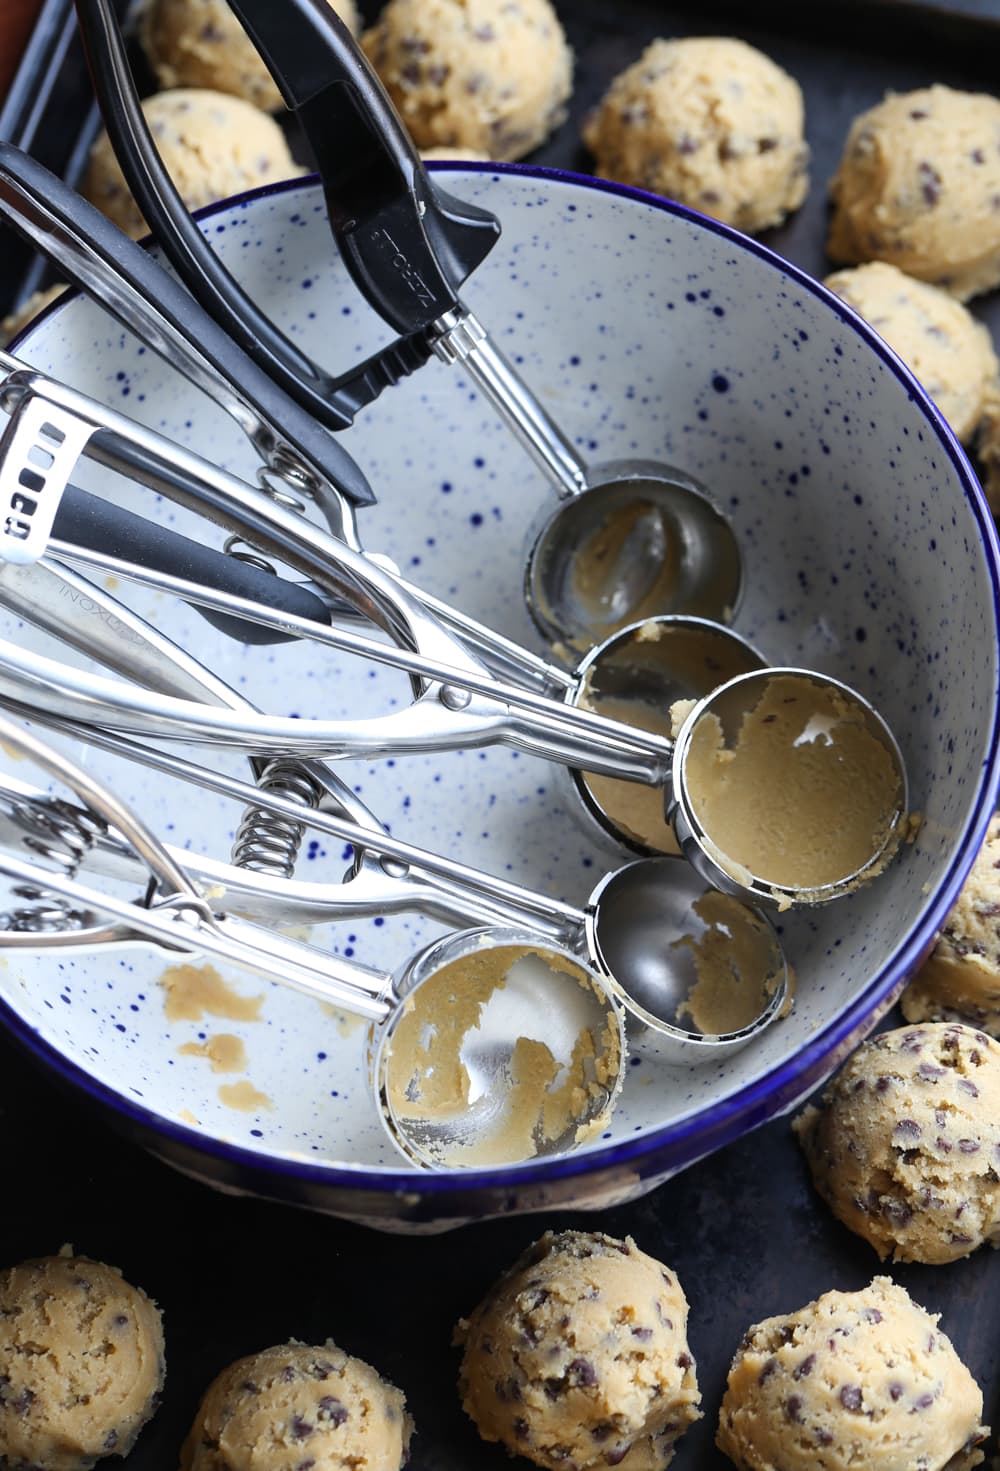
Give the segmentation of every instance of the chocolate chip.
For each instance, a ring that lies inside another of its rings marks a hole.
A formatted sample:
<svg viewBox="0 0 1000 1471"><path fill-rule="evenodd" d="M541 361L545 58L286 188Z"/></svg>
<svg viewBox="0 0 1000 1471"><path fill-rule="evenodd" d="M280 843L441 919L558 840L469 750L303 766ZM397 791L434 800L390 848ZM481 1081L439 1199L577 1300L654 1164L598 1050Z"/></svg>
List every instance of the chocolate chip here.
<svg viewBox="0 0 1000 1471"><path fill-rule="evenodd" d="M765 154L777 148L778 144L778 139L773 137L763 137L758 140L757 146L759 154Z"/></svg>
<svg viewBox="0 0 1000 1471"><path fill-rule="evenodd" d="M816 1363L816 1353L809 1353L800 1363L793 1372L793 1378L799 1380L810 1375Z"/></svg>
<svg viewBox="0 0 1000 1471"><path fill-rule="evenodd" d="M876 1080L875 1088L878 1093L883 1093L887 1092L893 1080L889 1076L882 1075Z"/></svg>
<svg viewBox="0 0 1000 1471"><path fill-rule="evenodd" d="M946 1070L927 1062L922 1062L917 1069L917 1076L924 1080L933 1081L943 1076Z"/></svg>
<svg viewBox="0 0 1000 1471"><path fill-rule="evenodd" d="M522 1417L515 1417L512 1422L512 1429L515 1436L520 1439L527 1439L529 1435L529 1426L526 1420Z"/></svg>
<svg viewBox="0 0 1000 1471"><path fill-rule="evenodd" d="M785 1401L784 1408L786 1416L792 1423L802 1423L802 1416L801 1414L803 1402L801 1397L797 1395L792 1395Z"/></svg>
<svg viewBox="0 0 1000 1471"><path fill-rule="evenodd" d="M877 1308L871 1307L864 1310L862 1316L865 1321L875 1324L879 1323L883 1321L883 1316Z"/></svg>
<svg viewBox="0 0 1000 1471"><path fill-rule="evenodd" d="M653 1330L649 1327L631 1327L631 1333L633 1337L641 1341L649 1341L653 1336Z"/></svg>
<svg viewBox="0 0 1000 1471"><path fill-rule="evenodd" d="M967 1154L974 1154L979 1152L981 1146L977 1141L967 1138L958 1139L958 1147L961 1152Z"/></svg>
<svg viewBox="0 0 1000 1471"><path fill-rule="evenodd" d="M825 1446L833 1444L834 1438L833 1434L824 1428L817 1428L815 1432L815 1438L818 1444Z"/></svg>
<svg viewBox="0 0 1000 1471"><path fill-rule="evenodd" d="M901 1398L904 1392L904 1386L897 1382L892 1382L889 1386L889 1394L892 1401L895 1402Z"/></svg>
<svg viewBox="0 0 1000 1471"><path fill-rule="evenodd" d="M615 1431L615 1427L612 1421L604 1421L593 1427L590 1432L591 1436L595 1441L602 1442L608 1439Z"/></svg>
<svg viewBox="0 0 1000 1471"><path fill-rule="evenodd" d="M240 1385L241 1390L249 1394L255 1395L259 1395L261 1391L258 1384L251 1380L246 1380Z"/></svg>
<svg viewBox="0 0 1000 1471"><path fill-rule="evenodd" d="M317 1409L317 1418L338 1428L349 1420L349 1413L345 1405L337 1398L333 1396L324 1396L319 1402Z"/></svg>
<svg viewBox="0 0 1000 1471"><path fill-rule="evenodd" d="M681 1353L678 1357L676 1361L677 1366L685 1370L689 1369L693 1364L693 1359L686 1353Z"/></svg>
<svg viewBox="0 0 1000 1471"><path fill-rule="evenodd" d="M913 1408L917 1411L928 1409L933 1405L935 1398L933 1394L928 1392L923 1394L915 1400Z"/></svg>
<svg viewBox="0 0 1000 1471"><path fill-rule="evenodd" d="M862 1407L862 1391L860 1387L855 1385L846 1385L841 1388L839 1396L840 1402L844 1408L850 1411L860 1411Z"/></svg>
<svg viewBox="0 0 1000 1471"><path fill-rule="evenodd" d="M910 118L914 120L923 120L927 118L929 114L926 110L920 109L912 109L909 113Z"/></svg>
<svg viewBox="0 0 1000 1471"><path fill-rule="evenodd" d="M979 1098L979 1091L977 1086L970 1080L961 1076L957 1081L958 1087L971 1096Z"/></svg>
<svg viewBox="0 0 1000 1471"><path fill-rule="evenodd" d="M599 1377L594 1366L590 1361L583 1358L576 1358L570 1362L567 1368L567 1377L573 1383L581 1387L595 1387L599 1381Z"/></svg>
<svg viewBox="0 0 1000 1471"><path fill-rule="evenodd" d="M520 1386L517 1380L513 1376L503 1380L497 1380L494 1385L494 1391L498 1399L504 1402L520 1402L522 1398Z"/></svg>
<svg viewBox="0 0 1000 1471"><path fill-rule="evenodd" d="M758 1383L762 1385L776 1372L779 1366L777 1357L772 1356L765 1362L760 1371L758 1377Z"/></svg>
<svg viewBox="0 0 1000 1471"><path fill-rule="evenodd" d="M309 1423L300 1414L295 1414L290 1423L290 1434L294 1440L302 1440L307 1438L313 1434L314 1426Z"/></svg>
<svg viewBox="0 0 1000 1471"><path fill-rule="evenodd" d="M910 1139L917 1139L921 1137L922 1133L921 1127L915 1120L909 1119L903 1119L898 1122L893 1131L893 1136L897 1138Z"/></svg>
<svg viewBox="0 0 1000 1471"><path fill-rule="evenodd" d="M472 33L475 39L485 42L493 42L496 38L496 33L492 25L485 23L474 27Z"/></svg>
<svg viewBox="0 0 1000 1471"><path fill-rule="evenodd" d="M689 134L683 134L677 143L676 147L679 154L686 156L696 152L701 143Z"/></svg>

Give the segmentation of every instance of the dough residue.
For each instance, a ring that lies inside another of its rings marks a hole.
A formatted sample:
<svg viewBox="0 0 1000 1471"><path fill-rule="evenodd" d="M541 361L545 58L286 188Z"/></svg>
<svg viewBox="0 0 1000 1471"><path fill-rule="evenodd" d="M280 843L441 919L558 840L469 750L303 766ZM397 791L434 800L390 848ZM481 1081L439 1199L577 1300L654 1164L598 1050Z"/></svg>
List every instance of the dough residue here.
<svg viewBox="0 0 1000 1471"><path fill-rule="evenodd" d="M893 755L869 728L863 710L851 704L838 690L798 677L780 674L767 681L758 703L744 715L735 744L727 745L719 718L709 711L698 720L691 735L685 769L688 793L695 816L713 845L731 861L766 884L814 891L850 879L882 852L899 822L902 793Z"/></svg>
<svg viewBox="0 0 1000 1471"><path fill-rule="evenodd" d="M250 1113L272 1108L272 1101L267 1095L256 1089L250 1081L243 1079L239 1082L220 1086L218 1093L221 1102L226 1106L237 1111Z"/></svg>
<svg viewBox="0 0 1000 1471"><path fill-rule="evenodd" d="M686 934L673 943L691 951L698 979L676 1011L678 1018L688 1017L696 1030L709 1036L734 1032L749 1026L758 1018L781 983L785 971L770 926L738 900L710 889L691 906L704 927L699 935Z"/></svg>
<svg viewBox="0 0 1000 1471"><path fill-rule="evenodd" d="M243 997L227 984L219 972L209 964L198 966L185 963L165 969L158 981L165 991L165 1013L169 1021L188 1020L200 1021L206 1013L235 1021L258 1021L264 997Z"/></svg>
<svg viewBox="0 0 1000 1471"><path fill-rule="evenodd" d="M209 1060L213 1072L243 1072L247 1064L245 1047L241 1038L231 1034L219 1034L215 1036L206 1038L204 1042L190 1042L182 1045L178 1050L181 1055L201 1057Z"/></svg>

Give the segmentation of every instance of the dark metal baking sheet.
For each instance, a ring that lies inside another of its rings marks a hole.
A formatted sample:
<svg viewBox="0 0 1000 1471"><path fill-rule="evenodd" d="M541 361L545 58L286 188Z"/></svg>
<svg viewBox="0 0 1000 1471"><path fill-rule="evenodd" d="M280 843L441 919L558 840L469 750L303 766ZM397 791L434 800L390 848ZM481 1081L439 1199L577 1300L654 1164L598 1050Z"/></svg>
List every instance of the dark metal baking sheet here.
<svg viewBox="0 0 1000 1471"><path fill-rule="evenodd" d="M318 1343L330 1335L404 1388L417 1424L412 1464L416 1471L497 1471L512 1464L501 1450L481 1442L459 1408L451 1327L525 1245L549 1225L626 1233L676 1270L691 1302L690 1342L697 1360L705 1418L680 1441L675 1471L721 1471L729 1465L711 1443L729 1358L750 1322L803 1304L828 1288L858 1289L881 1269L872 1251L835 1222L813 1195L786 1120L777 1121L686 1172L647 1199L596 1216L574 1213L489 1222L438 1238L393 1238L261 1202L219 1196L177 1175L114 1133L0 1041L0 1119L5 1187L0 1222L0 1264L57 1249L63 1241L118 1265L161 1303L166 1315L168 1378L164 1404L127 1461L128 1471L160 1471L173 1467L200 1393L223 1364L288 1336ZM579 121L607 84L656 35L733 33L764 49L801 81L806 97L814 183L804 208L768 242L813 274L824 274L825 188L851 119L890 89L905 90L937 81L976 91L1000 87L1000 0L938 5L925 0L723 3L677 6L630 0L556 0L579 60L572 116L533 158L543 164L587 170L589 159L579 143ZM0 135L9 136L16 117L30 122L33 150L51 166L75 179L95 123L81 54L65 26L70 0L46 0L39 32L0 118ZM988 1250L947 1268L888 1268L926 1308L943 1313L942 1325L985 1391L987 1421L1000 1421L1000 1329L995 1308L1000 1261ZM24 258L4 252L0 304L4 308L33 281ZM1000 296L973 304L1000 336Z"/></svg>

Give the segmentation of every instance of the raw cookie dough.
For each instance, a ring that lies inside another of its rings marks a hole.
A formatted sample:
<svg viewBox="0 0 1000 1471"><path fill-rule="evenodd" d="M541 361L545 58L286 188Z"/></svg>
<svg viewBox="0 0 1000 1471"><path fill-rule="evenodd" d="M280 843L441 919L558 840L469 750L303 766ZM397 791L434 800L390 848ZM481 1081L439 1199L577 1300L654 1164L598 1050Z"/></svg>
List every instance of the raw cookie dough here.
<svg viewBox="0 0 1000 1471"><path fill-rule="evenodd" d="M398 1471L406 1464L413 1427L402 1392L382 1379L373 1368L329 1343L319 1347L293 1343L269 1348L236 1361L217 1375L204 1396L181 1452L181 1471L335 1471Z"/></svg>
<svg viewBox="0 0 1000 1471"><path fill-rule="evenodd" d="M167 170L188 208L192 210L256 187L301 174L303 170L293 162L283 132L273 119L240 99L223 93L199 89L179 89L156 94L142 102L143 112ZM133 238L148 232L146 225L128 189L106 133L101 133L93 148L81 193Z"/></svg>
<svg viewBox="0 0 1000 1471"><path fill-rule="evenodd" d="M733 1359L722 1404L716 1443L741 1471L919 1471L964 1471L984 1459L974 1446L989 1432L980 1425L984 1396L938 1325L938 1316L929 1314L887 1277L877 1277L861 1292L830 1291L796 1312L765 1320L750 1327Z"/></svg>
<svg viewBox="0 0 1000 1471"><path fill-rule="evenodd" d="M1000 1244L1000 1045L982 1033L960 1024L928 1023L883 1033L861 1046L823 1094L819 1106L808 1106L793 1125L809 1163L816 1188L838 1218L875 1248L881 1258L942 1264L967 1256L985 1241Z"/></svg>
<svg viewBox="0 0 1000 1471"><path fill-rule="evenodd" d="M598 175L667 195L752 234L777 224L802 203L808 190L808 150L803 137L804 113L799 84L764 54L740 40L722 37L653 40L638 61L616 77L602 101L585 123L582 137L596 159Z"/></svg>
<svg viewBox="0 0 1000 1471"><path fill-rule="evenodd" d="M150 0L141 14L139 37L161 89L192 87L207 88L238 96L260 109L274 113L283 107L281 95L265 65L226 0ZM360 16L353 0L328 0L332 7L355 36L360 29Z"/></svg>
<svg viewBox="0 0 1000 1471"><path fill-rule="evenodd" d="M555 1471L614 1465L629 1471L661 1471L671 1461L676 1440L700 1414L696 1369L686 1341L687 1301L675 1275L636 1247L631 1237L621 1241L600 1232L548 1232L527 1249L455 1332L455 1341L464 1348L459 1383L463 1406L483 1438Z"/></svg>
<svg viewBox="0 0 1000 1471"><path fill-rule="evenodd" d="M1000 817L994 816L979 854L938 939L936 947L901 998L901 1008L908 1021L953 1020L969 1022L994 1037L1000 1037L1000 853Z"/></svg>
<svg viewBox="0 0 1000 1471"><path fill-rule="evenodd" d="M5 317L0 324L0 341L4 346L27 327L42 311L65 293L68 288L65 283L59 282L45 289L33 292L21 306Z"/></svg>
<svg viewBox="0 0 1000 1471"><path fill-rule="evenodd" d="M61 1255L27 1261L0 1274L0 1466L16 1471L86 1471L104 1456L126 1456L156 1407L165 1376L163 1333L160 1312L141 1290L126 1283L116 1269L80 1256Z"/></svg>
<svg viewBox="0 0 1000 1471"><path fill-rule="evenodd" d="M362 35L362 45L420 149L457 145L494 160L515 160L533 150L563 121L572 85L573 57L550 0L388 0L376 24Z"/></svg>
<svg viewBox="0 0 1000 1471"><path fill-rule="evenodd" d="M913 371L963 444L969 444L981 422L988 401L996 394L1000 368L987 327L976 321L962 304L938 287L916 280L886 262L872 262L827 276L825 284L865 318Z"/></svg>
<svg viewBox="0 0 1000 1471"><path fill-rule="evenodd" d="M976 451L980 466L981 483L988 502L995 516L1000 512L1000 392L990 396L985 406L976 444Z"/></svg>
<svg viewBox="0 0 1000 1471"><path fill-rule="evenodd" d="M892 94L853 121L838 169L830 184L833 209L827 250L833 261L853 264L873 259L888 261L913 276L941 286L963 301L1000 283L1000 157L1000 98L963 92L937 85L905 94Z"/></svg>

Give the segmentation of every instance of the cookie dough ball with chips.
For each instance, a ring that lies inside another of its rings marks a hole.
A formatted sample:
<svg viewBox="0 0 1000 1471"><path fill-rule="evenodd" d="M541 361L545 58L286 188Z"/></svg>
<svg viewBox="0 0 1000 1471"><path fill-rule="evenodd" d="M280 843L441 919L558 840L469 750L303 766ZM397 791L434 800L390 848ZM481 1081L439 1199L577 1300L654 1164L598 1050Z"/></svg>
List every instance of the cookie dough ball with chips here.
<svg viewBox="0 0 1000 1471"><path fill-rule="evenodd" d="M794 1124L819 1193L840 1220L874 1247L881 1258L942 1264L967 1256L985 1242L1000 1243L1000 1045L984 1033L959 1024L930 1023L884 1032L862 1045L836 1076L817 1106L807 1107Z"/></svg>
<svg viewBox="0 0 1000 1471"><path fill-rule="evenodd" d="M537 147L564 119L572 85L572 54L550 0L389 0L375 25L362 36L362 45L420 149L457 146L494 160L516 160Z"/></svg>
<svg viewBox="0 0 1000 1471"><path fill-rule="evenodd" d="M887 1277L877 1277L861 1292L830 1291L798 1311L765 1320L750 1327L733 1360L721 1409L716 1443L741 1471L914 1471L966 1471L984 1459L975 1448L988 1432L980 1423L984 1396L932 1316Z"/></svg>
<svg viewBox="0 0 1000 1471"><path fill-rule="evenodd" d="M636 62L617 77L584 126L584 140L594 155L599 175L663 194L753 234L779 223L804 200L808 187L803 100L798 83L760 51L737 39L714 38L655 39Z"/></svg>
<svg viewBox="0 0 1000 1471"><path fill-rule="evenodd" d="M974 319L963 305L941 289L915 279L885 262L873 262L829 275L824 283L865 318L915 373L962 443L969 444L982 420L987 403L997 393L1000 368L988 329Z"/></svg>
<svg viewBox="0 0 1000 1471"><path fill-rule="evenodd" d="M140 39L161 89L206 88L235 95L266 111L278 111L283 105L281 96L267 68L226 0L148 0L140 21ZM354 0L329 0L330 4L354 35L360 30L360 18Z"/></svg>
<svg viewBox="0 0 1000 1471"><path fill-rule="evenodd" d="M185 204L192 210L250 189L301 174L303 170L294 163L282 130L272 118L239 98L219 92L200 89L179 89L156 94L142 102L143 112L164 163ZM148 228L128 188L106 133L101 134L93 147L82 191L85 197L134 238L146 233Z"/></svg>
<svg viewBox="0 0 1000 1471"><path fill-rule="evenodd" d="M547 1468L622 1466L627 1471L662 1471L671 1461L676 1440L699 1415L696 1371L686 1340L687 1301L675 1275L636 1247L631 1237L622 1241L598 1232L548 1232L525 1252L456 1331L456 1340L464 1349L459 1385L464 1408L486 1441L500 1441L508 1451Z"/></svg>
<svg viewBox="0 0 1000 1471"><path fill-rule="evenodd" d="M181 1452L181 1471L359 1471L398 1471L407 1463L412 1425L402 1392L382 1379L373 1368L329 1343L318 1347L294 1343L269 1348L236 1361L218 1375L205 1394Z"/></svg>
<svg viewBox="0 0 1000 1471"><path fill-rule="evenodd" d="M1000 1037L1000 853L1000 817L991 818L986 839L931 954L901 998L901 1008L908 1021L950 1020L967 1022L995 1037Z"/></svg>
<svg viewBox="0 0 1000 1471"><path fill-rule="evenodd" d="M830 189L833 207L827 251L834 262L855 263L873 259L888 261L911 275L938 285L962 300L1000 284L1000 97L962 92L938 85L904 94L892 94L854 121Z"/></svg>
<svg viewBox="0 0 1000 1471"><path fill-rule="evenodd" d="M27 1261L0 1274L0 1466L45 1471L87 1471L105 1456L126 1456L157 1405L165 1374L163 1330L159 1311L143 1292L125 1281L116 1269L80 1256L60 1255Z"/></svg>

